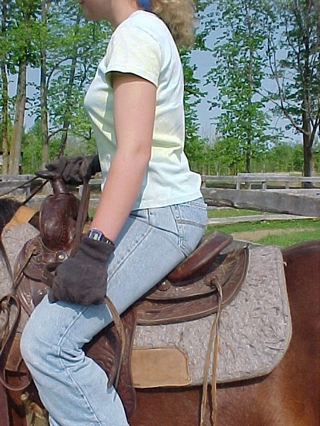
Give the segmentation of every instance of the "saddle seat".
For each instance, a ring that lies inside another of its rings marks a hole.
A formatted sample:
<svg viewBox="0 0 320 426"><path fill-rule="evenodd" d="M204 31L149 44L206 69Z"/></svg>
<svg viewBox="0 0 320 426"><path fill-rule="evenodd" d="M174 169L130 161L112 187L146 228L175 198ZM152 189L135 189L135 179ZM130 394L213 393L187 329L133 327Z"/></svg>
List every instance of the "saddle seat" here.
<svg viewBox="0 0 320 426"><path fill-rule="evenodd" d="M196 249L167 276L167 278L172 284L179 283L204 273L214 258L228 246L233 240L232 236L228 234L220 232L215 232L213 233L209 233L204 236Z"/></svg>

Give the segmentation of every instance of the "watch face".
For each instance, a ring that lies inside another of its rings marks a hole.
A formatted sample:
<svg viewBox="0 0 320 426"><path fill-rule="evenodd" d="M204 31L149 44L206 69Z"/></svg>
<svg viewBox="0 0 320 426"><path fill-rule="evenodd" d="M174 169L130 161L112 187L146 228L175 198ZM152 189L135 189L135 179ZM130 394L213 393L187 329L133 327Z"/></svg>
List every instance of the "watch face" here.
<svg viewBox="0 0 320 426"><path fill-rule="evenodd" d="M90 230L88 236L92 239L99 241L101 241L103 239L103 235L100 231L96 230Z"/></svg>
<svg viewBox="0 0 320 426"><path fill-rule="evenodd" d="M103 242L112 246L114 246L114 243L110 240L104 236L104 234L100 231L96 229L91 229L87 234L90 239L94 239L94 240Z"/></svg>

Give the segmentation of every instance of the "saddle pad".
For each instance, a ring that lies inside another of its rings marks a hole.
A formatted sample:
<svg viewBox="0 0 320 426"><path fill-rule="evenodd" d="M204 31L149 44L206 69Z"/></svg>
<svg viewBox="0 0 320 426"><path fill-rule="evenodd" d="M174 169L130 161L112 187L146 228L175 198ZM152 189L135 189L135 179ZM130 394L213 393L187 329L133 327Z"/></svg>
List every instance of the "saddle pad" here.
<svg viewBox="0 0 320 426"><path fill-rule="evenodd" d="M28 240L33 238L40 233L31 225L26 223L13 226L5 227L2 233L1 238L7 254L10 263L12 268L15 263L18 254L24 245ZM0 253L0 298L1 298L8 294L11 288L11 283L9 274L3 258Z"/></svg>
<svg viewBox="0 0 320 426"><path fill-rule="evenodd" d="M262 376L271 372L284 356L290 342L292 329L289 304L287 294L282 255L279 248L270 246L258 246L250 249L248 271L246 279L236 298L223 309L220 322L219 343L219 351L217 369L217 383L232 382ZM191 380L186 379L185 385L200 385L203 381L203 374L206 354L210 331L214 319L214 315L202 319L181 323L158 326L137 326L134 341L134 350L140 348L178 348L186 357L188 361L187 373ZM152 377L159 377L160 369L158 364L156 373L151 371L148 379L144 378L144 387L154 387L165 386L163 380L152 380ZM142 386L133 361L133 375L136 381L135 386ZM162 366L164 370L174 371L169 361ZM168 371L163 371L166 376Z"/></svg>
<svg viewBox="0 0 320 426"><path fill-rule="evenodd" d="M184 386L191 383L191 381L188 370L188 361L184 353L177 348L171 347L172 348L165 347L167 348L154 348L150 349L136 348L132 353L131 365L135 367L132 370L133 381L136 388L144 388L153 387L156 382L158 387L160 386Z"/></svg>

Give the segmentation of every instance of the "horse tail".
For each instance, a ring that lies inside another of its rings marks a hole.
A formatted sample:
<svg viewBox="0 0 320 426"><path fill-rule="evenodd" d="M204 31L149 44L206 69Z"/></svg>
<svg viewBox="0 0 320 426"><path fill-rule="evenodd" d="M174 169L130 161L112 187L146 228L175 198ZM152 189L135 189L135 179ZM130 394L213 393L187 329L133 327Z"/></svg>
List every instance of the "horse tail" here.
<svg viewBox="0 0 320 426"><path fill-rule="evenodd" d="M23 203L18 201L11 198L0 198L0 237L5 227L10 221L19 208L21 207Z"/></svg>

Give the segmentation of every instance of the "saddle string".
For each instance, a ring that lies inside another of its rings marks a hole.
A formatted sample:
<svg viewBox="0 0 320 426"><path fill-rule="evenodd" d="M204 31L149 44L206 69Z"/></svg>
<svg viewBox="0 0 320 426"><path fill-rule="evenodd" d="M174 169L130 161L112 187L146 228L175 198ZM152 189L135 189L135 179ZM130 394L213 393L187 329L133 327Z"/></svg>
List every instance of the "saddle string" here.
<svg viewBox="0 0 320 426"><path fill-rule="evenodd" d="M32 381L29 371L24 372L24 375L27 379L24 381L20 379L21 385L10 385L6 378L6 360L9 352L8 347L10 349L14 338L15 332L18 326L19 321L21 312L21 306L19 301L17 297L10 293L1 300L1 309L7 309L7 328L3 342L0 352L0 364L1 368L0 373L0 383L7 389L13 391L23 391L29 386ZM12 308L14 305L16 308L16 313L10 328L9 324L9 317L12 318ZM21 361L18 365L21 366Z"/></svg>
<svg viewBox="0 0 320 426"><path fill-rule="evenodd" d="M87 218L90 199L90 188L87 180L83 177L83 189L79 207L76 224L75 232L75 236L73 244L70 255L70 257L73 257L77 251L81 242L82 233Z"/></svg>
<svg viewBox="0 0 320 426"><path fill-rule="evenodd" d="M19 300L16 296L16 290L21 279L23 270L26 266L34 252L33 248L29 250L25 260L15 275L15 279L6 251L0 238L0 243L3 257L7 266L11 284L11 289L9 293L1 299L0 306L1 312L5 312L5 321L1 338L0 361L0 365L1 369L0 374L0 383L6 388L13 391L21 391L27 388L30 384L32 380L29 372L26 373L27 379L23 384L14 386L10 385L7 380L5 370L6 362L14 337L16 329L17 329L21 313L21 304ZM15 315L12 314L15 305ZM10 318L12 320L12 324L10 327Z"/></svg>
<svg viewBox="0 0 320 426"><path fill-rule="evenodd" d="M124 325L122 320L116 308L111 300L108 296L105 296L104 301L110 311L118 334L120 345L120 354L118 359L114 361L109 374L108 381L108 389L113 385L116 389L119 382L121 367L125 351L125 343L126 337Z"/></svg>
<svg viewBox="0 0 320 426"><path fill-rule="evenodd" d="M201 411L200 420L200 426L205 426L205 418L208 402L208 392L209 372L210 364L212 367L211 394L211 401L212 405L211 410L211 418L212 426L216 426L217 408L217 389L216 384L217 370L217 366L219 342L219 333L220 319L222 308L222 297L223 299L222 287L218 280L214 284L216 288L217 292L218 302L218 307L216 315L211 328L206 356L205 361L203 382L202 391ZM212 356L212 363L211 360L211 354Z"/></svg>

